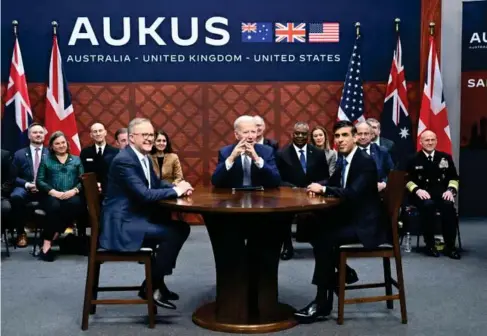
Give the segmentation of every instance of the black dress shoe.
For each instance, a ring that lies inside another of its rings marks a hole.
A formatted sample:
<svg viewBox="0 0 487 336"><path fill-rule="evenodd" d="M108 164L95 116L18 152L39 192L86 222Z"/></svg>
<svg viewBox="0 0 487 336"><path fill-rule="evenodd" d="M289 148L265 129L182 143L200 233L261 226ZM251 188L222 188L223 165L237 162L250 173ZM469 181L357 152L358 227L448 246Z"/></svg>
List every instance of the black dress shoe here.
<svg viewBox="0 0 487 336"><path fill-rule="evenodd" d="M41 249L38 255L39 260L45 261L48 262L53 262L55 258L54 257L54 253L51 248L46 252L44 253L42 249Z"/></svg>
<svg viewBox="0 0 487 336"><path fill-rule="evenodd" d="M438 251L435 246L426 246L425 250L425 254L429 256L436 257L436 258L440 256L439 252Z"/></svg>
<svg viewBox="0 0 487 336"><path fill-rule="evenodd" d="M294 254L294 249L291 245L291 247L284 247L282 251L280 256L281 260L288 260L292 259L292 258Z"/></svg>
<svg viewBox="0 0 487 336"><path fill-rule="evenodd" d="M452 249L445 249L444 252L445 255L452 259L459 260L461 259L461 256L458 251L454 248Z"/></svg>
<svg viewBox="0 0 487 336"><path fill-rule="evenodd" d="M352 284L358 282L359 279L357 274L355 270L351 268L346 270L345 280L346 284ZM336 282L337 286L339 282L339 272L335 272Z"/></svg>
<svg viewBox="0 0 487 336"><path fill-rule="evenodd" d="M294 313L294 315L297 321L302 324L311 323L324 320L330 315L332 309L330 305L326 304L320 305L315 302L317 301L313 301L302 309Z"/></svg>
<svg viewBox="0 0 487 336"><path fill-rule="evenodd" d="M171 291L166 287L164 286L161 290L162 296L168 299L168 300L175 301L179 300L179 295L176 293Z"/></svg>
<svg viewBox="0 0 487 336"><path fill-rule="evenodd" d="M155 304L160 307L162 308L174 310L177 308L176 305L169 301L170 300L166 297L162 296L161 292L159 289L155 289L153 295L153 299ZM138 294L140 298L144 299L145 301L147 298L147 294L145 290L145 287L144 287L140 289Z"/></svg>

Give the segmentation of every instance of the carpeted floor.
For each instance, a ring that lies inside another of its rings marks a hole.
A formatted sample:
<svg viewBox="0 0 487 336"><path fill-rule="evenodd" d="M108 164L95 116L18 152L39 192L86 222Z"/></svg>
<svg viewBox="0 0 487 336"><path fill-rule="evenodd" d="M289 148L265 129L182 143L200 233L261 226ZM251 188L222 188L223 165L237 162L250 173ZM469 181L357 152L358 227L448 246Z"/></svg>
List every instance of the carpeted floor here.
<svg viewBox="0 0 487 336"><path fill-rule="evenodd" d="M156 327L153 331L146 327L146 306L100 306L95 317L90 318L90 329L86 332L81 332L80 325L87 259L80 256L61 256L53 263L41 262L30 256L27 249L12 250L10 259L2 254L1 281L1 330L3 335L39 336L96 335L204 335L218 334L195 326L191 320L191 313L204 302L211 301L215 294L215 279L214 262L210 243L205 227L193 227L192 232L181 253L175 274L167 280L168 287L181 295L181 300L177 302L178 310L170 311L160 309ZM466 250L461 261L457 261L444 257L436 259L416 253L406 253L403 261L405 276L409 323L402 326L397 302L393 311L388 311L383 303L345 306L345 325L339 326L335 322L336 315L330 320L310 325L302 325L280 333L284 335L454 335L486 335L487 326L487 220L478 220L462 221L461 225L463 245ZM281 262L279 273L281 301L300 308L308 303L314 296L316 290L310 283L314 262L311 249L308 244L296 244L297 256L291 261ZM128 263L102 266L101 285L139 284L142 279L143 270L140 264ZM358 272L361 280L372 281L382 279L381 260L355 260L351 264ZM348 295L359 296L359 291Z"/></svg>

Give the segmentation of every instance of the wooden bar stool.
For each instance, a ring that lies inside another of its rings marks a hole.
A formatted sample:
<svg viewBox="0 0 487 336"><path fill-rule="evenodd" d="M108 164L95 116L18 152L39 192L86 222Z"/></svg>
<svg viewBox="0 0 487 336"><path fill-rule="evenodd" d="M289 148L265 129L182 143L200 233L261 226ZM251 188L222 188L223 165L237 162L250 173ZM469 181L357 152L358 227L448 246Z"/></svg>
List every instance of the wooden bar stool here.
<svg viewBox="0 0 487 336"><path fill-rule="evenodd" d="M393 309L393 300L399 300L401 312L401 320L403 324L407 324L407 315L404 284L398 229L398 217L404 193L405 183L405 173L400 171L391 171L388 178L388 182L384 200L392 231L392 245L388 244L383 244L375 248L364 248L362 244L353 244L340 246L340 257L338 294L338 315L337 324L343 324L344 320L344 304L350 304L387 301L387 309ZM383 258L384 282L347 286L345 282L345 274L347 258ZM379 288L385 286L385 295L381 296L365 297L349 299L345 299L345 290L372 288ZM393 279L391 275L391 268L390 259L394 257L396 268L397 280ZM398 289L398 294L392 294L392 285Z"/></svg>
<svg viewBox="0 0 487 336"><path fill-rule="evenodd" d="M146 304L148 309L149 321L149 327L154 329L156 309L153 300L153 292L151 272L151 259L152 249L145 249L134 252L124 252L100 250L98 246L100 211L100 202L96 176L94 173L87 173L82 175L82 180L90 219L91 227L90 251L89 255L82 320L82 330L88 330L88 319L90 314L95 314L97 305L104 304L108 305L115 304ZM100 268L101 264L107 262L138 262L145 265L145 272L147 291L147 299L97 299L98 292L131 291L138 291L141 286L109 287L99 287Z"/></svg>

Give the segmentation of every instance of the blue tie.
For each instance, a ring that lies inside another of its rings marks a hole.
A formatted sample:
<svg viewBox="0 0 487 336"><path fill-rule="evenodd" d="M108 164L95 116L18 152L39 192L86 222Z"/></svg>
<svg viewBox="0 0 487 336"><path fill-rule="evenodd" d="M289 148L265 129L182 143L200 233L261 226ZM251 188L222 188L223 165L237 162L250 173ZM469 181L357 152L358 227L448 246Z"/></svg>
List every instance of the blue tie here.
<svg viewBox="0 0 487 336"><path fill-rule="evenodd" d="M250 186L252 185L251 176L251 165L250 158L246 155L244 155L243 158L243 186Z"/></svg>
<svg viewBox="0 0 487 336"><path fill-rule="evenodd" d="M306 159L304 154L304 150L302 149L299 150L300 154L300 159L299 157L301 165L304 172L306 175Z"/></svg>
<svg viewBox="0 0 487 336"><path fill-rule="evenodd" d="M344 158L342 158L341 163L342 161L341 174L341 184L342 188L345 188L345 176L346 166L348 165L348 161Z"/></svg>

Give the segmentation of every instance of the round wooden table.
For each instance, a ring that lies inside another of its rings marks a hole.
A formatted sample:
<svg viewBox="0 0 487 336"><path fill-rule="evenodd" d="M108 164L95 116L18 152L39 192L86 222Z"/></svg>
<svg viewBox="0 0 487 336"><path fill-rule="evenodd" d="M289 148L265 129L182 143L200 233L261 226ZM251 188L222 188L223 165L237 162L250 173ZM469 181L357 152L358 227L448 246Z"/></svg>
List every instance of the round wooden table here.
<svg viewBox="0 0 487 336"><path fill-rule="evenodd" d="M192 196L159 202L161 206L177 212L197 213L202 215L212 244L216 268L216 301L202 306L193 313L193 322L204 328L217 331L240 333L261 333L277 331L291 328L297 324L293 317L294 307L278 302L278 266L281 247L286 231L296 213L317 211L335 206L339 203L338 199L308 196L304 189L279 188L262 191L237 191L207 188L196 190Z"/></svg>

